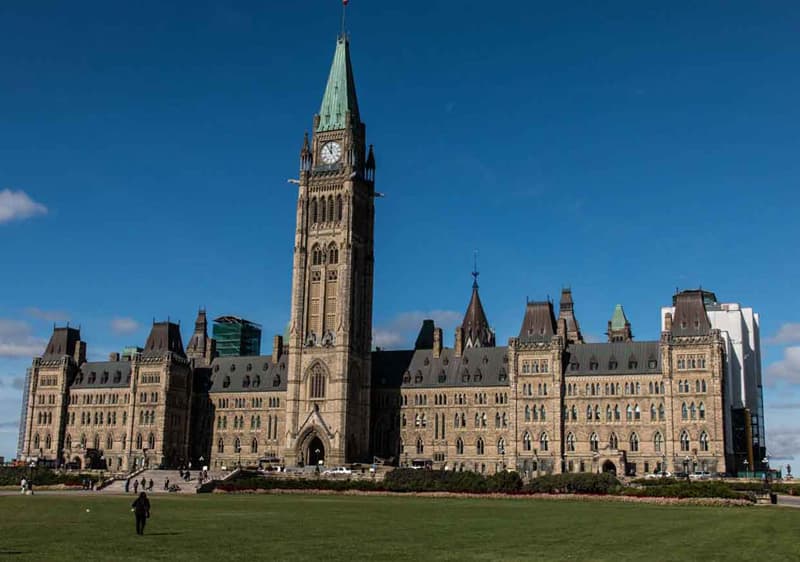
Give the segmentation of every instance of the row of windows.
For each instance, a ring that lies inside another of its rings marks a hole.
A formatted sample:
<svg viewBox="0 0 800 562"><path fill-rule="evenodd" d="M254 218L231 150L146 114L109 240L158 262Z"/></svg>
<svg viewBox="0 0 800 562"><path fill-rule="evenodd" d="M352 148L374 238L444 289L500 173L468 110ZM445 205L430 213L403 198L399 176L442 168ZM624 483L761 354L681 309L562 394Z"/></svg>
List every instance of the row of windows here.
<svg viewBox="0 0 800 562"><path fill-rule="evenodd" d="M140 376L140 383L145 384L156 384L160 383L161 378L159 373L142 373Z"/></svg>
<svg viewBox="0 0 800 562"><path fill-rule="evenodd" d="M691 385L689 381L684 379L678 381L678 393L687 393L691 392ZM707 382L703 379L699 379L695 381L694 390L695 388L695 393L703 393L707 392Z"/></svg>
<svg viewBox="0 0 800 562"><path fill-rule="evenodd" d="M155 411L151 410L146 411L140 411L139 422L140 425L151 425L155 424Z"/></svg>
<svg viewBox="0 0 800 562"><path fill-rule="evenodd" d="M701 402L697 407L693 401L687 408L687 404L684 401L681 408L681 416L682 420L686 420L690 419L693 420L697 419L704 420L706 417L705 405Z"/></svg>
<svg viewBox="0 0 800 562"><path fill-rule="evenodd" d="M52 424L52 412L43 412L39 411L37 418L37 425L45 425Z"/></svg>
<svg viewBox="0 0 800 562"><path fill-rule="evenodd" d="M522 374L549 373L549 360L545 359L536 359L532 360L522 360Z"/></svg>
<svg viewBox="0 0 800 562"><path fill-rule="evenodd" d="M640 407L637 403L632 406L628 404L625 409L625 420L629 422L634 421L640 421L642 412ZM619 405L607 405L605 409L605 421L621 421L621 410ZM650 410L650 421L665 421L665 409L663 404L659 404L657 408L655 403L651 403ZM587 405L586 410L586 421L601 421L601 411L599 405ZM573 421L577 421L577 413L574 405L571 410L571 417ZM565 419L569 419L565 412Z"/></svg>
<svg viewBox="0 0 800 562"><path fill-rule="evenodd" d="M157 403L159 394L156 392L147 393L145 392L141 392L139 398L140 403L145 403L149 402L153 403Z"/></svg>
<svg viewBox="0 0 800 562"><path fill-rule="evenodd" d="M312 198L309 205L309 218L310 224L324 223L328 222L341 221L343 217L343 200L340 194L335 198L330 195L327 199L324 197L316 198Z"/></svg>
<svg viewBox="0 0 800 562"><path fill-rule="evenodd" d="M95 384L97 381L97 373L93 371L86 376L83 372L78 372L75 383L83 385L85 378L88 384ZM100 384L108 384L111 375L108 371L103 371L100 376ZM113 383L117 384L121 382L122 378L122 372L118 370L113 373ZM126 382L130 382L130 373L128 373L126 377Z"/></svg>
<svg viewBox="0 0 800 562"><path fill-rule="evenodd" d="M472 374L465 366L461 372L461 382L481 382L483 377L482 371L478 368ZM441 370L437 378L438 382L442 384L447 382L447 374L445 370ZM424 381L424 377L421 371L417 371L414 377L414 381L417 385ZM507 380L507 373L502 367L498 373L498 381L503 382ZM403 375L403 384L410 384L412 380L411 373L407 372Z"/></svg>
<svg viewBox="0 0 800 562"><path fill-rule="evenodd" d="M701 354L679 354L676 361L678 370L706 369L706 356Z"/></svg>
<svg viewBox="0 0 800 562"><path fill-rule="evenodd" d="M257 388L261 386L262 380L260 375L256 375L251 379L250 375L245 375L242 381L242 388ZM229 388L231 384L231 376L225 375L222 382L222 388ZM275 374L273 378L272 385L274 387L280 386L281 382L281 378L279 374Z"/></svg>
<svg viewBox="0 0 800 562"><path fill-rule="evenodd" d="M117 412L80 412L80 423L83 425L117 425ZM75 425L76 419L76 412L70 412L68 421L69 425ZM122 425L127 424L127 411L122 411Z"/></svg>
<svg viewBox="0 0 800 562"><path fill-rule="evenodd" d="M151 450L155 449L156 443L155 434L151 433L147 437L147 448ZM141 433L137 433L135 440L135 448L141 450L145 445L143 437ZM93 449L101 450L101 439L99 434L95 434L93 441ZM112 434L107 434L105 445L108 450L113 449L114 439ZM81 449L87 449L87 439L84 433L80 438L79 445ZM72 449L72 437L68 433L65 438L65 448ZM125 450L127 443L127 435L123 434L121 440L121 449ZM38 442L38 433L34 439L34 443ZM39 447L35 444L34 447Z"/></svg>
<svg viewBox="0 0 800 562"><path fill-rule="evenodd" d="M312 265L317 266L325 264L334 265L338 264L338 254L339 254L337 245L332 241L325 249L316 243L311 250L311 261Z"/></svg>
<svg viewBox="0 0 800 562"><path fill-rule="evenodd" d="M53 406L56 402L56 395L52 394L47 395L43 394L38 394L38 404L43 405L46 403Z"/></svg>
<svg viewBox="0 0 800 562"><path fill-rule="evenodd" d="M39 385L44 387L49 386L58 386L58 377L51 375L46 376L44 375L40 375L39 380Z"/></svg>
<svg viewBox="0 0 800 562"><path fill-rule="evenodd" d="M120 395L116 393L114 394L81 394L79 397L77 394L73 394L70 398L70 404L78 404L80 398L80 404L85 405L91 405L116 404L120 403ZM122 403L127 404L129 403L129 395L124 393Z"/></svg>
<svg viewBox="0 0 800 562"><path fill-rule="evenodd" d="M522 385L522 396L534 396L534 387L533 383L526 383ZM538 383L536 387L536 395L543 396L548 396L548 388L547 383Z"/></svg>
<svg viewBox="0 0 800 562"><path fill-rule="evenodd" d="M600 364L596 358L591 358L589 364L589 371L598 371L600 367ZM607 370L611 371L619 369L619 363L612 357L607 364ZM629 359L627 364L629 370L638 369L638 361L635 359ZM656 369L658 365L657 360L651 357L647 362L648 369ZM576 361L570 362L570 371L578 371L580 368L580 363Z"/></svg>

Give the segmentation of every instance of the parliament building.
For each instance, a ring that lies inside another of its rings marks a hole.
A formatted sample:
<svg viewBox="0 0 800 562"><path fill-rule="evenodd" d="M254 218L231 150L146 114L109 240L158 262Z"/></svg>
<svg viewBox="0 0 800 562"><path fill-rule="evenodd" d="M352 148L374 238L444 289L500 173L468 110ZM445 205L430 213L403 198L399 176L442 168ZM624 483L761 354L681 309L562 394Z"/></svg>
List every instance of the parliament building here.
<svg viewBox="0 0 800 562"><path fill-rule="evenodd" d="M702 289L678 291L660 312L661 334L657 341L636 341L623 309L617 305L607 326L607 343L585 342L570 289L562 290L559 302L527 302L518 335L498 346L480 297L476 273L462 325L456 328L453 347L446 347L441 328L425 320L412 350L383 351L372 347L374 240L375 158L359 111L347 36L338 40L321 107L301 148L293 260L290 323L285 337L275 336L271 355L235 356L218 354L202 309L186 346L177 323L155 321L144 346L113 354L104 362L87 361L87 346L76 327L56 327L46 347L28 371L21 423L20 457L55 466L104 467L123 473L144 466L208 465L217 469L268 463L289 466L373 462L491 473L512 468L528 475L585 471L637 475L661 470L733 473L758 467L765 454L758 315L737 304L719 303L713 293Z"/></svg>

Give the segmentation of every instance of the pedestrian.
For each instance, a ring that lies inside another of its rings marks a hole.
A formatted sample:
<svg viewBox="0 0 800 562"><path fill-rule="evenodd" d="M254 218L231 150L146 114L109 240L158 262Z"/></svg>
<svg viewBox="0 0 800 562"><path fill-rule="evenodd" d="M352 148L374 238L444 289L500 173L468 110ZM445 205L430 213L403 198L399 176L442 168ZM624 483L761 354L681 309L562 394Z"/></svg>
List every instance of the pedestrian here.
<svg viewBox="0 0 800 562"><path fill-rule="evenodd" d="M129 493L130 485L130 479L126 479L124 489L125 493Z"/></svg>
<svg viewBox="0 0 800 562"><path fill-rule="evenodd" d="M165 481L164 486L164 490L167 491L168 491L169 487L169 482L170 482L169 478L166 478Z"/></svg>
<svg viewBox="0 0 800 562"><path fill-rule="evenodd" d="M27 487L27 480L24 478L22 478L20 485L21 486L21 490L20 492L21 494L25 494Z"/></svg>
<svg viewBox="0 0 800 562"><path fill-rule="evenodd" d="M138 480L134 480L134 494L138 494L139 482Z"/></svg>
<svg viewBox="0 0 800 562"><path fill-rule="evenodd" d="M28 491L29 495L33 495L34 494L33 487L33 482L34 481L30 480L28 482Z"/></svg>
<svg viewBox="0 0 800 562"><path fill-rule="evenodd" d="M152 491L153 490L154 482L152 479L149 480L148 491Z"/></svg>
<svg viewBox="0 0 800 562"><path fill-rule="evenodd" d="M150 503L145 492L144 491L139 494L137 499L132 503L132 510L135 514L136 524L136 531L138 535L143 535L146 521L146 519L150 517Z"/></svg>
<svg viewBox="0 0 800 562"><path fill-rule="evenodd" d="M145 490L147 483L147 482L144 476L141 481L141 487L143 491Z"/></svg>

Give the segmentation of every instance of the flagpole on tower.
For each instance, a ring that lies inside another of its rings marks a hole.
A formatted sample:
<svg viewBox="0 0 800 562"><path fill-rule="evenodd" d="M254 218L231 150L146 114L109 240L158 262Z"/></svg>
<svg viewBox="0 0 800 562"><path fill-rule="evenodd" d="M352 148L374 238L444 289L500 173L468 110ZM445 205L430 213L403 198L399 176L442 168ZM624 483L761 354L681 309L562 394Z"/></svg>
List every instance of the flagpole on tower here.
<svg viewBox="0 0 800 562"><path fill-rule="evenodd" d="M349 0L342 0L342 10L341 33L341 37L346 39L346 11Z"/></svg>

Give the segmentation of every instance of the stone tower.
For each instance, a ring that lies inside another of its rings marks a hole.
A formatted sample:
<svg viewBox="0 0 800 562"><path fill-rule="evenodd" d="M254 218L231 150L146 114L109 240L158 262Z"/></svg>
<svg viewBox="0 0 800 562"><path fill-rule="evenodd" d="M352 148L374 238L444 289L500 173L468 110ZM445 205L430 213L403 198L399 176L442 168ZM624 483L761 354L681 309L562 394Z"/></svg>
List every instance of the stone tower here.
<svg viewBox="0 0 800 562"><path fill-rule="evenodd" d="M293 267L291 319L288 345L289 373L287 384L287 423L284 456L287 463L317 464L321 460L328 465L365 459L368 454L372 299L373 292L374 162L372 147L367 148L364 125L360 118L347 36L339 36L319 114L314 117L312 138L305 137L301 151Z"/></svg>

